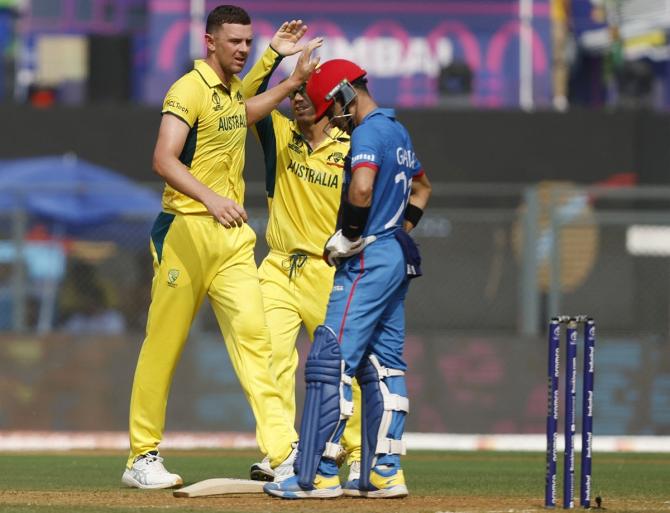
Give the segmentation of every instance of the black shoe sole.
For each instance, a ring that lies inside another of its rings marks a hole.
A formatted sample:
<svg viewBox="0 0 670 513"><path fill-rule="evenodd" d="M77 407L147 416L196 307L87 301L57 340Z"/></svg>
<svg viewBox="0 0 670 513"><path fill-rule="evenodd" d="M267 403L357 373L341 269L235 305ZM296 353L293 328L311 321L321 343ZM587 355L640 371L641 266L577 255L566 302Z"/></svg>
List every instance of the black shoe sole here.
<svg viewBox="0 0 670 513"><path fill-rule="evenodd" d="M274 482L274 475L269 474L264 470L257 467L252 467L250 470L250 479L255 481Z"/></svg>

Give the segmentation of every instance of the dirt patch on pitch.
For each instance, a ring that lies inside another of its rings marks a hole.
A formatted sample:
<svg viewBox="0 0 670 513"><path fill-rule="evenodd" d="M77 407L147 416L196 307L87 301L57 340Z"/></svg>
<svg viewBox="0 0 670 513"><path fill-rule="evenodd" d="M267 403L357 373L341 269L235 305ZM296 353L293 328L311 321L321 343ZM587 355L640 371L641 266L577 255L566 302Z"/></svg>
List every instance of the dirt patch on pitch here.
<svg viewBox="0 0 670 513"><path fill-rule="evenodd" d="M120 489L116 491L70 491L66 492L52 491L0 491L0 505L44 507L110 507L110 513L116 508L130 508L138 510L196 511L239 512L280 512L287 511L331 513L353 512L358 513L438 513L482 512L493 513L531 513L545 511L541 502L535 499L506 497L498 499L464 496L427 496L388 500L378 500L347 498L332 500L308 500L290 501L272 498L258 494L196 498L174 498L170 490L146 491ZM656 501L620 501L608 503L608 513L627 512L670 511L670 504Z"/></svg>
<svg viewBox="0 0 670 513"><path fill-rule="evenodd" d="M541 503L533 504L519 500L506 499L494 502L472 497L410 497L402 499L384 500L376 500L349 498L342 498L334 500L310 500L290 501L272 498L257 494L196 498L174 498L170 492L160 491L119 490L94 492L74 491L63 492L51 491L0 491L0 504L64 507L108 506L112 508L126 507L140 509L223 511L266 512L296 511L304 512L317 510L324 513L354 511L358 513L378 512L391 513L407 513L473 511L533 511L541 509Z"/></svg>

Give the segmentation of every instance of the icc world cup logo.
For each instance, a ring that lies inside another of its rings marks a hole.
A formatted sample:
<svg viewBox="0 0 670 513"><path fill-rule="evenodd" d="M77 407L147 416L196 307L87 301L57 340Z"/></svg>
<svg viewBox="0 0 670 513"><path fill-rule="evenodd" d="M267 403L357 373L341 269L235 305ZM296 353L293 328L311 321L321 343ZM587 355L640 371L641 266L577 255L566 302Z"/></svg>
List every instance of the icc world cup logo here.
<svg viewBox="0 0 670 513"><path fill-rule="evenodd" d="M222 110L221 100L217 92L215 91L212 95L213 111L218 111Z"/></svg>

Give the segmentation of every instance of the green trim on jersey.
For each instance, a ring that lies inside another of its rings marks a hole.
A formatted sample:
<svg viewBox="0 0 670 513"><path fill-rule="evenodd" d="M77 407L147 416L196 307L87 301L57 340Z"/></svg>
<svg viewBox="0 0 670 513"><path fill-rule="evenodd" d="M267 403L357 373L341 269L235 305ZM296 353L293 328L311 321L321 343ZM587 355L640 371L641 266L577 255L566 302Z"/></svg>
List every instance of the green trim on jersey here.
<svg viewBox="0 0 670 513"><path fill-rule="evenodd" d="M181 153L179 157L179 161L190 168L194 157L197 145L198 127L198 121L197 120L191 129L190 129L185 142Z"/></svg>
<svg viewBox="0 0 670 513"><path fill-rule="evenodd" d="M157 217L153 225L151 232L151 237L157 256L159 264L161 262L162 256L163 244L168 231L176 215L163 212L161 212Z"/></svg>

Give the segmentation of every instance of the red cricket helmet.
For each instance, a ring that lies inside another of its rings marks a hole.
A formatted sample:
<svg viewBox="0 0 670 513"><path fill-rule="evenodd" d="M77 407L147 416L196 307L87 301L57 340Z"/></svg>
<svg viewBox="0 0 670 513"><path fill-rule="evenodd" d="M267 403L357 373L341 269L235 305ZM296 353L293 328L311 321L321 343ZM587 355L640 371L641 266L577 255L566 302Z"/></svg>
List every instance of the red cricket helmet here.
<svg viewBox="0 0 670 513"><path fill-rule="evenodd" d="M366 75L366 71L351 61L343 59L334 59L325 62L314 71L307 82L306 88L306 92L313 104L316 116L316 121L320 120L325 114L328 109L334 102L335 95L340 91L344 85L348 85L354 81Z"/></svg>

